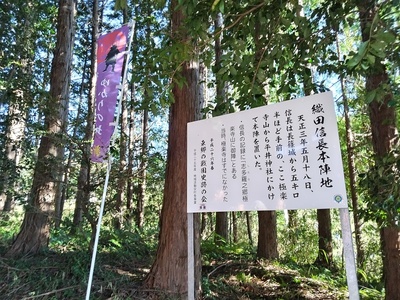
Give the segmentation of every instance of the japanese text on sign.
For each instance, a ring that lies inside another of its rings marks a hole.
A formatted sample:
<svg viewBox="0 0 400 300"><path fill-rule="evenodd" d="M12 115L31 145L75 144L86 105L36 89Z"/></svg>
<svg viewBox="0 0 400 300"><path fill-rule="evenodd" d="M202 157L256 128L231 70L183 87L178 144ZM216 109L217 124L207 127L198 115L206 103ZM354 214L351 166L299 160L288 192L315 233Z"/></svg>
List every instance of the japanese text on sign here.
<svg viewBox="0 0 400 300"><path fill-rule="evenodd" d="M334 105L332 93L328 92L240 112L195 122L188 123L188 212L297 209L308 208L340 208L347 207L347 201Z"/></svg>

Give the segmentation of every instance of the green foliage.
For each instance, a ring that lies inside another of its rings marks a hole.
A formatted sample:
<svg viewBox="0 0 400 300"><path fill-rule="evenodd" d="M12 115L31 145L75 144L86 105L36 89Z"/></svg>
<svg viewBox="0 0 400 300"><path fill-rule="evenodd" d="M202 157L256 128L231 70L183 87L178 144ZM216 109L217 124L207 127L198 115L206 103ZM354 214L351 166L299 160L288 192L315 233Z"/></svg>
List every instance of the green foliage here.
<svg viewBox="0 0 400 300"><path fill-rule="evenodd" d="M1 257L11 243L11 239L18 231L22 218L22 214L1 214L0 219L0 294L8 299L19 299L33 297L37 297L41 299L84 299L92 253L87 250L90 238L89 230L84 227L74 235L68 234L71 225L70 221L65 221L59 229L53 229L50 241L50 250L33 257L25 257L18 259L6 259ZM100 299L109 298L112 294L114 299L128 299L126 287L132 288L133 283L139 284L145 274L143 267L148 267L153 254L156 248L157 232L149 230L141 232L130 231L129 229L116 231L105 225L102 229L94 277L93 299Z"/></svg>
<svg viewBox="0 0 400 300"><path fill-rule="evenodd" d="M316 219L316 215L315 211L298 211L297 221L295 226L287 226L286 221L281 214L278 218L278 237L279 243L278 243L280 258L285 261L292 261L301 264L312 264L316 259L318 252L318 236Z"/></svg>
<svg viewBox="0 0 400 300"><path fill-rule="evenodd" d="M386 156L381 158L376 158L375 165L371 167L367 173L360 174L360 185L363 189L366 196L365 198L366 206L361 212L363 217L367 220L372 220L377 222L381 226L396 226L400 221L400 153L398 149L395 149Z"/></svg>
<svg viewBox="0 0 400 300"><path fill-rule="evenodd" d="M201 247L201 251L203 259L205 264L209 264L212 260L217 259L222 259L222 258L226 259L230 257L241 258L248 258L254 256L255 251L249 244L244 242L235 244L236 243L230 243L225 241L221 238L218 243L215 243L215 233L206 239L202 241Z"/></svg>
<svg viewBox="0 0 400 300"><path fill-rule="evenodd" d="M21 212L14 212L6 213L2 212L4 213L0 213L0 253L5 252L9 245L12 241L15 235L18 231L23 218L23 216Z"/></svg>

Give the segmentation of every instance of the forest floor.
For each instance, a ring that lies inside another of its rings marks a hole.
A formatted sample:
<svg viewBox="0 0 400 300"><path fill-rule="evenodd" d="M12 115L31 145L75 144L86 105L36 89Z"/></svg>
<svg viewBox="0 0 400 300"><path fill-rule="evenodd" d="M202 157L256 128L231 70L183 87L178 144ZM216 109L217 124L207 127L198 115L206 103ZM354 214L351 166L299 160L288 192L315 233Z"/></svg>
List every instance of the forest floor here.
<svg viewBox="0 0 400 300"><path fill-rule="evenodd" d="M330 272L326 280L321 280L320 276L314 279L310 272L305 276L297 268L290 268L286 265L245 259L234 259L228 260L212 261L203 266L202 283L203 292L202 299L332 299L346 299L346 288L340 288L341 284L333 284L335 278ZM48 252L38 256L21 258L17 260L7 259L0 256L0 299L42 299L84 299L90 263L90 254L80 252ZM141 283L148 272L150 267L149 256L144 255L133 259L122 259L111 253L99 253L96 266L91 299L180 299L175 295L168 294L155 291L145 290L141 287ZM314 271L321 275L321 268Z"/></svg>

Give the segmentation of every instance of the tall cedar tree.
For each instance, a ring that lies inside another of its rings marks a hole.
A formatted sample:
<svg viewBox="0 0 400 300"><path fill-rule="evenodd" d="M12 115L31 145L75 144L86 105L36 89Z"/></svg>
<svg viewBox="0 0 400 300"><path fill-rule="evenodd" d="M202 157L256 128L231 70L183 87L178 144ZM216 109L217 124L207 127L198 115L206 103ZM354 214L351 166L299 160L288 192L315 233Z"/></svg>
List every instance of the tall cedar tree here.
<svg viewBox="0 0 400 300"><path fill-rule="evenodd" d="M375 98L369 105L369 116L371 124L372 136L372 143L377 163L394 149L398 140L398 133L396 125L396 115L395 106L389 105L393 98L392 92L387 90L381 98ZM381 228L381 232L383 259L383 263L385 282L386 299L395 300L400 298L400 286L399 282L400 274L400 228L391 222ZM373 22L379 12L378 4L373 0L366 1L357 1L361 28L362 40L364 42L371 40L371 26L373 26ZM381 60L376 59L375 63L370 68L366 76L366 93L370 92L382 87L389 83L389 77L385 67ZM380 188L378 195L382 192L384 195L384 191Z"/></svg>
<svg viewBox="0 0 400 300"><path fill-rule="evenodd" d="M276 211L257 211L258 223L258 233L257 254L257 258L276 259L279 257L278 248L277 233ZM263 34L261 20L262 16L262 12L255 15L254 36L255 49L254 64L257 65L262 58L263 52L263 46L261 38ZM260 81L255 75L255 82L260 88L260 89L265 91L265 94L259 96L265 98L263 101L267 102L268 96L264 85L267 85L267 83Z"/></svg>
<svg viewBox="0 0 400 300"><path fill-rule="evenodd" d="M63 157L64 153L64 147L62 141L63 136L65 132L68 110L70 79L74 33L74 26L75 4L75 0L60 0L58 6L57 40L52 64L50 84L50 95L45 113L45 133L41 138L38 154L38 158L35 167L33 180L29 202L20 231L6 256L14 256L26 254L35 254L47 247L50 231L49 216L50 218L54 207L55 197L57 197L62 170L60 161Z"/></svg>
<svg viewBox="0 0 400 300"><path fill-rule="evenodd" d="M90 157L91 145L90 141L93 137L94 119L95 90L97 77L95 74L97 74L97 42L99 27L99 7L98 0L93 0L92 4L91 41L91 73L89 93L87 105L86 127L85 128L84 142L82 146L82 156L77 183L76 199L73 220L72 232L73 234L80 225L81 227L82 220L82 216L85 215L91 225L92 231L92 241L95 230L96 221L90 214L89 210L90 184Z"/></svg>
<svg viewBox="0 0 400 300"><path fill-rule="evenodd" d="M178 72L185 82L180 86L174 82L173 90L174 102L171 107L170 118L166 173L163 204L161 215L159 244L155 261L144 283L147 288L159 289L167 291L179 297L187 298L187 265L188 261L187 240L187 140L187 123L195 119L196 106L198 101L199 73L198 63L193 60L183 62ZM171 15L171 24L173 43L192 43L190 38L185 29L185 17L182 6L178 6L178 0L173 0L170 7ZM195 271L195 277L198 279L194 285L197 292L199 288L200 261L197 255ZM197 242L194 249L199 256L199 244ZM197 236L199 231L195 230Z"/></svg>
<svg viewBox="0 0 400 300"><path fill-rule="evenodd" d="M37 12L35 5L30 1L26 1L25 6L20 9L15 11L15 21L20 25L19 34L15 35L15 44L14 49L7 49L18 62L11 65L6 81L8 86L5 95L7 95L8 109L6 116L5 141L4 144L4 161L2 167L2 175L0 181L0 208L5 212L9 212L13 209L15 197L18 189L18 184L17 182L18 174L17 170L24 151L23 146L23 142L25 138L25 131L29 102L32 98L31 87L34 81L33 71L34 49L35 45L34 23ZM11 55L5 55L7 58Z"/></svg>
<svg viewBox="0 0 400 300"><path fill-rule="evenodd" d="M222 35L221 31L223 24L223 17L221 13L217 13L214 21L215 31L215 43L214 47L215 53L215 62L216 84L216 102L220 105L226 102L226 94L225 81L221 78L219 78L218 72L221 68L222 46L221 48ZM221 243L221 239L227 242L228 238L228 212L216 212L215 230L216 236L216 243Z"/></svg>

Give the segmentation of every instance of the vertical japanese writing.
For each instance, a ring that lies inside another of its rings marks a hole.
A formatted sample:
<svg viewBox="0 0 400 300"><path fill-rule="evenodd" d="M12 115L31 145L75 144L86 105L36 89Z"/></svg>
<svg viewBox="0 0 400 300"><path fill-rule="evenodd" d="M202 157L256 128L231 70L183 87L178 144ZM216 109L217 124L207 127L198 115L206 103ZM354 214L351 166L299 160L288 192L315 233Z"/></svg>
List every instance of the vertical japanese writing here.
<svg viewBox="0 0 400 300"><path fill-rule="evenodd" d="M272 167L273 163L271 151L271 141L270 137L271 133L270 128L270 122L269 117L271 117L267 114L263 114L263 119L264 121L262 126L263 128L263 132L265 147L264 145L265 155L265 171L266 175L267 191L267 198L270 200L274 200L275 196L274 192L273 177L273 171Z"/></svg>
<svg viewBox="0 0 400 300"><path fill-rule="evenodd" d="M317 115L313 121L316 126L315 132L315 136L318 140L318 143L316 147L319 151L319 155L317 159L319 169L320 179L320 187L331 188L333 187L332 180L328 175L331 171L331 168L329 164L330 156L327 155L327 150L329 149L328 144L326 139L326 133L324 125L325 121L324 113L324 109L322 104L318 103L313 105L311 109L312 110L312 114Z"/></svg>
<svg viewBox="0 0 400 300"><path fill-rule="evenodd" d="M231 126L230 129L230 146L231 154L230 152L231 167L232 179L236 179L237 177L237 171L236 162L237 154L236 143L235 130L235 126Z"/></svg>
<svg viewBox="0 0 400 300"><path fill-rule="evenodd" d="M275 146L277 162L278 164L278 182L279 196L281 200L286 200L287 198L287 186L285 181L284 170L284 160L283 160L285 156L284 154L283 139L283 134L281 120L281 115L279 111L274 112L274 118L275 138L276 146Z"/></svg>
<svg viewBox="0 0 400 300"><path fill-rule="evenodd" d="M223 201L226 202L228 201L228 184L227 163L227 143L226 130L223 126L221 129L221 156L222 176L222 183Z"/></svg>
<svg viewBox="0 0 400 300"><path fill-rule="evenodd" d="M197 161L197 154L196 147L193 151L193 196L194 204L198 203L197 202L197 177L196 173L197 169L196 165Z"/></svg>
<svg viewBox="0 0 400 300"><path fill-rule="evenodd" d="M309 157L308 142L307 140L308 136L306 131L307 129L306 122L304 114L300 114L302 115L298 115L298 128L301 150L301 155L302 167L304 171L304 177L303 175L304 184L304 188L307 190L311 190L312 192L312 184L311 179L312 179L309 173L309 171L311 167L309 163Z"/></svg>
<svg viewBox="0 0 400 300"><path fill-rule="evenodd" d="M205 140L201 140L200 154L201 152L200 159L200 168L201 180L200 184L201 194L201 202L206 204L207 200L207 158L206 151L207 149Z"/></svg>
<svg viewBox="0 0 400 300"><path fill-rule="evenodd" d="M101 136L102 134L102 126L101 122L104 120L104 116L102 114L102 108L104 105L104 101L108 96L107 89L110 84L110 80L108 79L102 79L100 83L102 89L98 94L99 98L98 102L96 106L96 119L100 122L96 122L95 133Z"/></svg>
<svg viewBox="0 0 400 300"><path fill-rule="evenodd" d="M244 124L240 124L239 127L239 149L240 153L241 175L241 185L242 201L244 202L248 202L248 183L247 172L246 151L245 129L245 128Z"/></svg>
<svg viewBox="0 0 400 300"><path fill-rule="evenodd" d="M211 137L210 142L210 148L209 146L210 152L210 169L212 172L215 168L215 154L214 150L215 152L214 145L214 138Z"/></svg>
<svg viewBox="0 0 400 300"><path fill-rule="evenodd" d="M292 109L285 110L286 123L287 145L289 162L290 172L290 188L292 192L292 198L299 198L298 187L299 187L298 182L299 181L298 177L296 164L297 160L297 155L293 123L293 116Z"/></svg>
<svg viewBox="0 0 400 300"><path fill-rule="evenodd" d="M260 160L261 156L260 151L260 142L259 137L260 133L259 132L258 117L254 117L252 118L253 122L253 128L252 132L253 144L253 151L255 162L255 166L253 167L260 169L261 171L261 164Z"/></svg>

